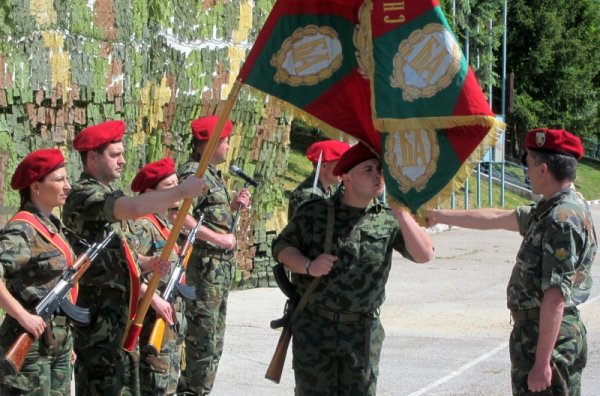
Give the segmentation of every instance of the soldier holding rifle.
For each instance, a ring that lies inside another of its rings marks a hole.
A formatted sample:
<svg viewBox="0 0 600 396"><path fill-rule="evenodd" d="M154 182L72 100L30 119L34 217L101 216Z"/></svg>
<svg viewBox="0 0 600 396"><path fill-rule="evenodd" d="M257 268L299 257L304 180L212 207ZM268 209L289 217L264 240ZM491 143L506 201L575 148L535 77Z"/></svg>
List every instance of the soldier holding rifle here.
<svg viewBox="0 0 600 396"><path fill-rule="evenodd" d="M204 224L199 228L186 273L187 284L196 288L197 299L187 304L185 309L188 326L185 340L186 344L186 367L180 379L178 394L185 395L208 395L212 389L223 347L228 293L230 288L234 263L233 253L236 243L233 214L239 207L246 208L250 205L250 195L247 189L243 189L232 199L215 165L225 162L228 148L228 138L233 128L231 121L227 120L220 135L220 139L211 158L205 177L209 191L206 195L199 198L194 206L193 211L204 215ZM209 116L194 120L191 124L193 139L192 143L193 149L191 158L179 168L177 173L180 180L196 172L201 157L218 120L218 116ZM192 229L197 223L189 214L185 224L186 229Z"/></svg>
<svg viewBox="0 0 600 396"><path fill-rule="evenodd" d="M333 140L317 141L307 148L306 153L307 158L313 163L314 171L301 183L292 191L289 201L288 212L288 222L290 221L299 205L312 196L319 196L327 198L332 195L334 187L339 183L339 177L332 174L339 158L350 148L350 145L344 142Z"/></svg>
<svg viewBox="0 0 600 396"><path fill-rule="evenodd" d="M586 330L576 305L588 299L591 287L591 268L597 249L597 241L591 214L583 197L569 187L575 181L577 161L582 157L584 150L579 138L565 130L547 129L535 129L528 132L525 143L528 151L526 157L532 193L544 196L538 204L521 206L511 210L489 208L473 210L432 210L427 213L428 224L433 225L440 223L475 229L504 229L518 232L524 237L507 288L507 302L514 324L509 343L511 366L512 391L514 395L555 395L581 395L581 375L587 361Z"/></svg>
<svg viewBox="0 0 600 396"><path fill-rule="evenodd" d="M140 389L142 395L173 395L176 391L181 368L182 350L186 327L186 323L183 311L183 301L181 297L176 298L173 305L162 298L159 293L155 293L151 302L153 310L148 311L140 337ZM136 220L139 243L137 252L144 256L159 256L169 236L171 225L166 211L143 216ZM131 191L143 194L147 192L172 188L178 185L178 181L173 160L168 157L144 166L137 174L131 183ZM159 351L155 351L148 344L155 322L159 316L167 323L162 338L162 346ZM180 250L175 246L170 256L170 261L176 264ZM163 291L170 274L161 279L158 290ZM173 202L171 208L177 209L179 202Z"/></svg>
<svg viewBox="0 0 600 396"><path fill-rule="evenodd" d="M11 187L19 192L21 199L20 210L8 223L0 234L0 285L0 306L7 314L0 328L0 352L3 357L11 345L24 330L35 337L19 374L13 375L3 375L0 386L0 395L58 394L69 394L73 362L75 358L73 351L73 336L64 313L57 315L48 323L32 312L36 304L44 298L59 280L64 270L73 263L74 255L63 233L64 227L60 220L51 213L54 208L63 205L71 188L68 182L62 152L57 149L44 149L33 152L23 159L16 169L11 181ZM72 297L74 303L76 296L74 290Z"/></svg>
<svg viewBox="0 0 600 396"><path fill-rule="evenodd" d="M138 256L135 252L135 225L132 220L146 214L166 210L177 200L187 197L195 197L203 191L204 180L194 177L171 189L148 192L142 196L126 197L122 191L113 189L110 184L121 176L125 162L122 138L125 132L125 124L121 121L108 121L84 129L74 139L73 146L81 155L84 170L80 178L74 185L64 207L63 218L66 225L88 241L97 241L106 237L105 223L111 223L119 235L102 253L80 282L80 305L90 310L92 319L90 326L75 329L75 351L80 355L75 368L76 390L78 395L100 395L139 394L138 352L129 353L122 350L122 344L128 320L135 314L140 293L141 274L154 270L166 275L170 268L169 261L161 262L158 257Z"/></svg>
<svg viewBox="0 0 600 396"><path fill-rule="evenodd" d="M384 334L379 318L379 309L385 298L385 286L391 266L393 249L418 264L433 258L433 249L429 236L406 211L391 209L377 200L385 187L379 157L369 148L360 142L344 153L332 173L341 177L344 190L328 199L316 198L301 205L291 221L273 243L273 255L292 272L298 274L297 291L302 296L314 281L318 282L312 293L308 296L306 305L290 324L293 337L293 363L296 385L296 395L375 395L379 360ZM328 218L333 218L331 224L330 253L324 253L324 243L326 239Z"/></svg>

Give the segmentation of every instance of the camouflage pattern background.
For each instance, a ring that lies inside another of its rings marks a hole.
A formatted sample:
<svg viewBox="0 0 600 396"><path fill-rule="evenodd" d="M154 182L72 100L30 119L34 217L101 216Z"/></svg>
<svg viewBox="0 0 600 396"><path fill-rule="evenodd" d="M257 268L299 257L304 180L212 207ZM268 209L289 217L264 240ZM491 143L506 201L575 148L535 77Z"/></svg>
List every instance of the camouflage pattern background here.
<svg viewBox="0 0 600 396"><path fill-rule="evenodd" d="M212 389L223 349L228 296L231 285L234 267L233 254L209 242L196 240L186 271L186 281L188 285L196 287L197 300L187 303L185 313L188 325L186 337L185 369L180 380L179 393L201 395L209 393ZM216 232L228 234L233 223L233 215L230 207L231 201L230 196L215 166L210 164L204 177L210 193L198 198L193 208L194 216L201 212L204 216L203 225ZM177 174L180 181L196 171L198 164L193 157L179 169Z"/></svg>
<svg viewBox="0 0 600 396"><path fill-rule="evenodd" d="M7 224L0 234L0 276L10 292L25 308L32 309L55 285L59 277L66 268L65 258L59 250L45 239L29 224L16 220ZM55 322L53 328L55 342L51 345L46 345L41 339L34 342L25 359L21 372L16 375L4 376L0 375L0 395L46 395L55 392L66 395L70 387L70 381L73 368L71 364L71 355L73 347L73 336L62 316L60 324ZM0 355L3 356L23 330L16 320L7 315L0 327ZM51 233L60 232L63 239L62 226L59 220L53 216L49 219L40 216L36 207L29 203L22 209L33 213Z"/></svg>
<svg viewBox="0 0 600 396"><path fill-rule="evenodd" d="M187 325L184 314L184 300L178 296L174 304L176 322L174 327L166 325L162 342L161 349L157 355L151 352L147 345L154 324L157 318L156 311L149 309L145 318L140 336L140 390L142 395L174 395L177 389L181 369L182 351ZM136 220L137 230L137 235L139 242L138 253L147 256L160 255L166 241L160 232L150 220L143 218ZM163 291L170 274L160 279L158 290ZM170 228L170 225L165 218L157 214L155 216L160 224ZM179 257L173 252L169 258L171 262L176 263Z"/></svg>
<svg viewBox="0 0 600 396"><path fill-rule="evenodd" d="M273 4L273 0L176 0L167 2L160 0L5 0L0 3L0 226L16 211L19 197L6 186L20 159L33 150L44 147L61 147L66 158L70 181L76 180L81 170L79 156L72 148L72 139L83 127L113 118L122 119L128 124L124 140L126 163L123 176L115 186L127 192L132 178L142 165L166 156L172 156L179 165L187 158L191 135L190 121L198 116L219 113L248 51ZM290 119L276 103L254 96L243 88L230 115L235 124L225 170L232 163L248 174L266 180L255 191L252 211L242 213L240 264L234 279L238 288L275 285L270 276L271 261L269 244L274 234L285 223L284 193L282 179L288 155ZM225 173L224 178L231 190L240 188L243 183Z"/></svg>
<svg viewBox="0 0 600 396"><path fill-rule="evenodd" d="M66 225L90 243L103 240L109 232L104 228L107 222L118 231L119 236L114 238L98 256L91 267L80 280L78 305L90 309L91 321L89 326L74 328L75 340L75 351L79 357L75 366L77 394L120 394L122 389L124 394L139 395L139 378L138 373L139 351L129 353L121 349L129 312L130 280L121 235L125 237L133 250L137 248L138 243L134 233L136 225L132 222L119 222L113 215L115 201L124 194L120 191L104 185L83 173L80 180L72 184L72 189L63 208L63 219ZM77 243L73 240L72 247Z"/></svg>

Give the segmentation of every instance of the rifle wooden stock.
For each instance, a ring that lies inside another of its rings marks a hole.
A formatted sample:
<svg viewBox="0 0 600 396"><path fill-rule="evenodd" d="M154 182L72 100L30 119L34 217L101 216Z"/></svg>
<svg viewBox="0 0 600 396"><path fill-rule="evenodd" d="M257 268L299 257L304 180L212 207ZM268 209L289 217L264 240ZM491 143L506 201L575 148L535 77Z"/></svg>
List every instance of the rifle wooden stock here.
<svg viewBox="0 0 600 396"><path fill-rule="evenodd" d="M158 317L154 323L148 342L148 346L151 350L151 352L157 355L160 351L162 347L162 343L166 326L166 322L162 318Z"/></svg>
<svg viewBox="0 0 600 396"><path fill-rule="evenodd" d="M8 374L17 374L21 369L27 354L32 345L35 340L33 336L27 332L22 332L13 343L1 361L2 365ZM70 277L68 279L69 283L74 287L90 266L92 261L100 250L104 248L106 244L112 238L113 230L101 244L95 244L86 251L77 257L69 270ZM43 336L51 335L51 325L48 325ZM47 324L51 321L51 316L45 316L40 314L42 318ZM36 306L36 312L39 312L39 308L43 301ZM54 289L49 293L54 293ZM61 278L64 278L65 272Z"/></svg>
<svg viewBox="0 0 600 396"><path fill-rule="evenodd" d="M5 369L7 374L13 375L18 373L21 369L27 354L32 345L34 341L34 337L30 333L25 332L20 335L12 345L5 355L3 363Z"/></svg>
<svg viewBox="0 0 600 396"><path fill-rule="evenodd" d="M274 353L265 375L265 378L279 384L282 374L283 368L285 363L287 352L292 336L292 332L288 327L284 327L277 344L276 349Z"/></svg>
<svg viewBox="0 0 600 396"><path fill-rule="evenodd" d="M241 83L236 80L230 92L227 100L217 122L207 143L195 174L196 177L202 177L205 173L210 161L219 141L222 130L236 100L241 88ZM139 304L133 321L129 320L126 329L125 336L123 342L123 349L129 352L132 352L139 337L139 332L135 328L141 328L143 321L150 306L152 297L160 281L160 275L153 273L146 290L144 296ZM185 198L179 210L171 231L170 235L161 253L160 259L165 261L169 259L170 254L175 244L193 200L192 198Z"/></svg>

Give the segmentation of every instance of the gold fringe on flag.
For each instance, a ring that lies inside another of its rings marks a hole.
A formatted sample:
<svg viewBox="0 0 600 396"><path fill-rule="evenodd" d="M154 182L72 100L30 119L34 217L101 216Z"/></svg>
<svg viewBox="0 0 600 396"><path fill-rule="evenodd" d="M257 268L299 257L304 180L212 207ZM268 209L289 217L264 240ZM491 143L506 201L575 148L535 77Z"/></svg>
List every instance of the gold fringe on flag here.
<svg viewBox="0 0 600 396"><path fill-rule="evenodd" d="M490 128L483 139L461 166L454 177L432 198L421 206L417 212L417 219L421 225L426 225L423 213L424 210L435 208L450 198L453 192L463 187L465 182L471 174L476 165L484 158L484 147L493 147L497 143L498 139L505 127L505 124L496 120L495 124ZM407 209L405 205L395 199L389 192L386 196L388 205L395 208L405 210Z"/></svg>

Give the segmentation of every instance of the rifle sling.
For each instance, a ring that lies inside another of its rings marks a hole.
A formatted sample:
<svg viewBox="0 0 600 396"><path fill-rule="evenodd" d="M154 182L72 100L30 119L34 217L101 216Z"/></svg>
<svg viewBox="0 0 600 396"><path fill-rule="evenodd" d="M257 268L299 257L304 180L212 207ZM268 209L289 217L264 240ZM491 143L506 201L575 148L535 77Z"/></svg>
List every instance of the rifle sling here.
<svg viewBox="0 0 600 396"><path fill-rule="evenodd" d="M335 217L335 207L332 198L326 199L327 205L327 217L326 234L324 246L324 253L331 254L333 236ZM299 301L292 315L290 323L294 321L299 315L306 305L310 296L317 287L322 277L315 277L311 282Z"/></svg>

